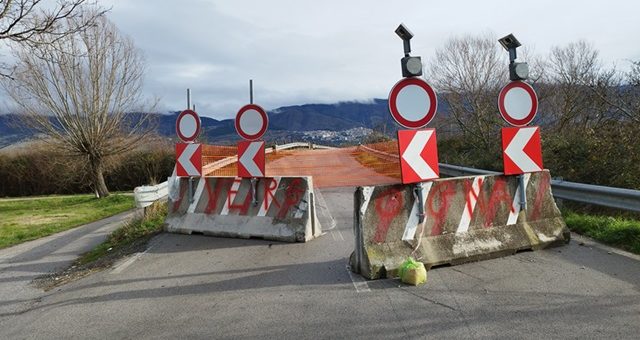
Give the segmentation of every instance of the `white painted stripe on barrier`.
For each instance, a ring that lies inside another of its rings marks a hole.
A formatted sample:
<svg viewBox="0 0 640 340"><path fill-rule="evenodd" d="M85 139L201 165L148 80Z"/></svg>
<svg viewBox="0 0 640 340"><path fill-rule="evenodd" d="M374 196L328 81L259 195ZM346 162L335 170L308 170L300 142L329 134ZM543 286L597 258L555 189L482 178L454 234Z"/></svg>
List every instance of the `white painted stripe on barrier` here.
<svg viewBox="0 0 640 340"><path fill-rule="evenodd" d="M364 216L366 212L368 205L373 193L375 187L365 186L366 187L362 187L363 199L363 203L360 210L361 215Z"/></svg>
<svg viewBox="0 0 640 340"><path fill-rule="evenodd" d="M204 177L200 177L199 181L194 194L193 200L189 207L187 211L189 213L194 213L197 206L202 196L206 182Z"/></svg>
<svg viewBox="0 0 640 340"><path fill-rule="evenodd" d="M281 177L275 177L270 180L275 182L275 188L273 192L269 191L271 184L274 182L265 183L266 187L264 191L264 198L260 206L261 206L257 216L266 216L269 209L273 202L273 199L280 185Z"/></svg>
<svg viewBox="0 0 640 340"><path fill-rule="evenodd" d="M228 196L220 214L220 215L224 216L229 214L229 208L233 203L235 199L238 190L242 181L242 178L238 177L236 177L228 193Z"/></svg>
<svg viewBox="0 0 640 340"><path fill-rule="evenodd" d="M410 241L414 239L418 224L419 224L419 215L418 217L419 209L419 201L416 197L405 228L402 240L406 241ZM421 188L422 194L423 199L424 199L423 203L427 201L427 198L433 183L431 182L427 182L422 184ZM426 221L426 215L425 218Z"/></svg>
<svg viewBox="0 0 640 340"><path fill-rule="evenodd" d="M467 232L469 228L472 216L475 209L480 192L482 183L483 183L485 176L479 176L475 177L471 188L466 194L465 207L463 210L462 216L458 227L456 232L459 233Z"/></svg>
<svg viewBox="0 0 640 340"><path fill-rule="evenodd" d="M520 194L520 187L518 184L517 186L512 204L511 209L509 213L508 220L506 225L513 225L517 223L518 216L521 209ZM531 175L531 173L526 173L524 178L524 182L525 192L526 193L528 185Z"/></svg>

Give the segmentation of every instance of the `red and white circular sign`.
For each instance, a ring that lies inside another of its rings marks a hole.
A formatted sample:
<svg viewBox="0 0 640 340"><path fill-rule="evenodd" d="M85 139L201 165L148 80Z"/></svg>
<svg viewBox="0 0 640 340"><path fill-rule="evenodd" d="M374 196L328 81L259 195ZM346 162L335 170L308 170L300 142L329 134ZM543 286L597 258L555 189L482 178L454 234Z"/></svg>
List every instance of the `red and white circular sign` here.
<svg viewBox="0 0 640 340"><path fill-rule="evenodd" d="M178 136L182 141L187 142L193 142L198 136L200 134L201 124L200 118L196 112L187 109L179 114L176 121L176 131Z"/></svg>
<svg viewBox="0 0 640 340"><path fill-rule="evenodd" d="M238 134L243 138L247 140L255 140L263 136L267 129L268 125L268 117L265 110L260 106L253 104L249 104L242 107L238 112L235 119L235 127Z"/></svg>
<svg viewBox="0 0 640 340"><path fill-rule="evenodd" d="M435 116L437 108L437 100L436 93L430 85L421 79L417 78L404 78L394 85L389 95L388 103L390 112L395 121L404 127L412 129L420 128L428 124Z"/></svg>
<svg viewBox="0 0 640 340"><path fill-rule="evenodd" d="M501 89L498 99L498 106L500 114L507 123L517 127L525 126L531 122L536 116L538 107L538 101L537 96L533 88L527 83L520 81L512 81Z"/></svg>

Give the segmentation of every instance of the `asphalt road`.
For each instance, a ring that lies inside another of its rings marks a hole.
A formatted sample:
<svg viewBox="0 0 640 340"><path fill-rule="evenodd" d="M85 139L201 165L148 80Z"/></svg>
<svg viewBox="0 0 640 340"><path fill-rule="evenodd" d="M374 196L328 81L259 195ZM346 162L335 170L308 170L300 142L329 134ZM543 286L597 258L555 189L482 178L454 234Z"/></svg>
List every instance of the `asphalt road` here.
<svg viewBox="0 0 640 340"><path fill-rule="evenodd" d="M147 251L124 260L112 270L99 273L31 299L1 297L0 338L151 338L155 339L196 338L313 338L366 338L370 339L411 338L595 338L637 339L640 332L640 262L637 257L627 257L598 246L574 242L564 247L534 252L525 252L499 259L429 270L427 284L419 287L406 286L393 279L365 282L347 271L348 257L353 248L352 223L352 189L322 189L322 193L338 224L323 236L306 244L288 244L257 240L244 240L170 234L163 234L154 239Z"/></svg>
<svg viewBox="0 0 640 340"><path fill-rule="evenodd" d="M110 233L135 214L135 211L129 211L76 228L4 249L0 250L0 315L9 314L25 309L40 299L43 294L42 291L30 285L31 281L37 277L67 268L79 255L92 249L103 241Z"/></svg>

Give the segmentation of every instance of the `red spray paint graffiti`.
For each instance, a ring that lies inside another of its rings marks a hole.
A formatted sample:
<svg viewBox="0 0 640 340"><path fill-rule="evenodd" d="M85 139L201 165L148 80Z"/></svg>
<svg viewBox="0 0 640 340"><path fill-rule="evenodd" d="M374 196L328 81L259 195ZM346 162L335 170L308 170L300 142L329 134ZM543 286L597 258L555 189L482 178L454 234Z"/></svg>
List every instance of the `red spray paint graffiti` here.
<svg viewBox="0 0 640 340"><path fill-rule="evenodd" d="M295 177L287 187L285 191L285 198L284 203L278 213L277 218L282 219L286 217L290 209L290 208L294 206L300 202L306 190L301 179Z"/></svg>
<svg viewBox="0 0 640 340"><path fill-rule="evenodd" d="M434 236L442 234L442 229L446 220L446 216L450 206L449 199L456 194L454 182L446 181L444 182L436 182L431 191L434 194L430 194L427 200L427 207L428 217L434 221L430 236ZM438 202L437 211L434 206L434 202Z"/></svg>
<svg viewBox="0 0 640 340"><path fill-rule="evenodd" d="M238 210L240 215L247 215L249 209L251 204L252 197L248 194L246 195L244 201L240 204L235 204L235 197L239 191L233 187L228 191L228 199L227 199L229 211L234 210ZM241 178L235 178L233 184L241 184L242 180ZM239 185L237 186L239 189Z"/></svg>
<svg viewBox="0 0 640 340"><path fill-rule="evenodd" d="M533 202L533 206L530 217L531 220L537 220L540 216L542 212L542 206L544 202L544 198L548 191L550 187L550 176L547 174L541 174L540 179L541 177L538 187L536 191L535 201Z"/></svg>
<svg viewBox="0 0 640 340"><path fill-rule="evenodd" d="M172 208L172 212L177 212L180 207L182 202L185 195L185 192L187 188L187 185L181 185L179 191L179 196L177 200L173 202Z"/></svg>
<svg viewBox="0 0 640 340"><path fill-rule="evenodd" d="M479 208L479 212L484 219L484 227L487 228L492 227L495 219L496 214L501 205L506 205L511 210L513 210L512 203L513 197L509 194L507 181L506 177L496 177L488 201L481 198L478 202Z"/></svg>
<svg viewBox="0 0 640 340"><path fill-rule="evenodd" d="M270 206L270 204L275 204L276 206L280 208L281 207L280 203L276 200L274 193L277 189L278 185L279 184L277 180L273 178L266 178L267 183L265 183L264 190L264 210L268 210Z"/></svg>
<svg viewBox="0 0 640 340"><path fill-rule="evenodd" d="M462 214L468 214L471 219L472 216L479 198L480 193L482 189L483 181L483 177L479 177L472 179L463 181L466 202L465 209ZM474 184L476 181L477 178L477 188L474 188Z"/></svg>
<svg viewBox="0 0 640 340"><path fill-rule="evenodd" d="M225 181L221 179L216 180L214 186L214 190L211 189L210 184L211 178L205 178L205 188L207 189L208 197L207 205L205 209L205 214L210 214L216 210L218 198L219 198L220 192L223 186Z"/></svg>
<svg viewBox="0 0 640 340"><path fill-rule="evenodd" d="M397 187L391 187L379 195L375 200L375 208L380 220L376 229L376 232L373 238L373 242L380 243L385 242L389 227L392 221L398 214L401 210L403 206L403 191Z"/></svg>

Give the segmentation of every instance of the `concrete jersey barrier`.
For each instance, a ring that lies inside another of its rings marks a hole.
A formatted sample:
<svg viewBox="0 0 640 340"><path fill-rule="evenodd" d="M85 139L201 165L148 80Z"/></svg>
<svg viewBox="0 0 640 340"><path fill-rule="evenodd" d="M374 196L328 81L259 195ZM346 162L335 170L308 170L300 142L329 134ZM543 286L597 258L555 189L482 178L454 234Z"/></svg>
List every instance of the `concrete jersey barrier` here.
<svg viewBox="0 0 640 340"><path fill-rule="evenodd" d="M356 237L356 249L351 258L351 269L370 279L394 276L397 269L408 256L412 256L429 267L445 264L454 264L503 256L527 249L539 249L568 242L570 234L552 197L549 171L525 174L526 210L520 211L520 196L517 176L492 175L441 179L423 184L424 208L424 223L418 224L418 204L412 186L398 185L371 187L360 187L356 190L354 204L354 229Z"/></svg>
<svg viewBox="0 0 640 340"><path fill-rule="evenodd" d="M259 238L290 242L304 242L321 235L321 228L316 217L313 188L311 177L286 177L260 178L256 184L256 200L253 195L251 180L232 177L203 177L193 180L193 198L189 197L189 178L180 178L174 189L175 193L169 195L168 207L169 211L166 220L167 231L187 234L198 233L216 236L244 238Z"/></svg>

